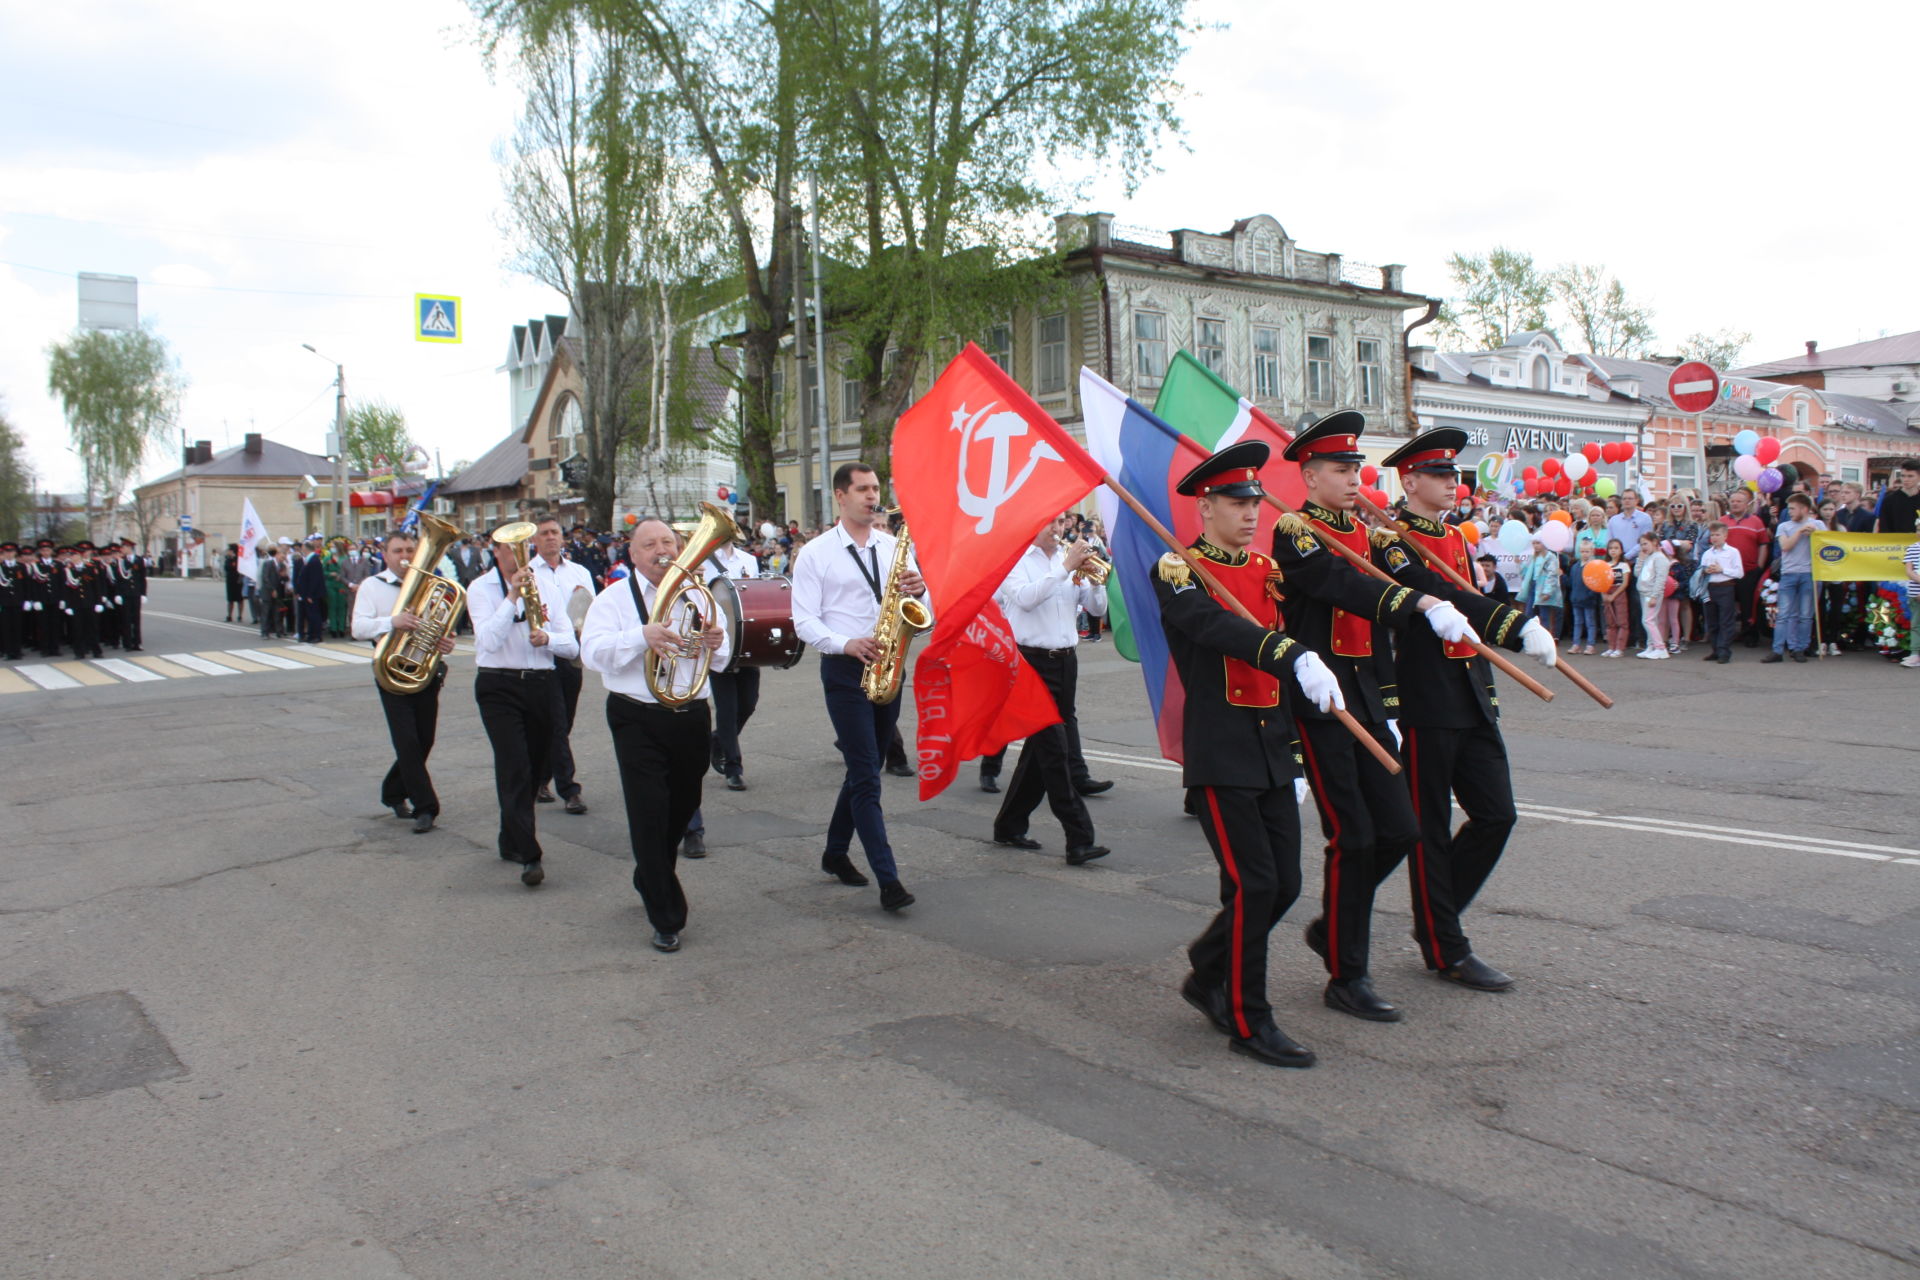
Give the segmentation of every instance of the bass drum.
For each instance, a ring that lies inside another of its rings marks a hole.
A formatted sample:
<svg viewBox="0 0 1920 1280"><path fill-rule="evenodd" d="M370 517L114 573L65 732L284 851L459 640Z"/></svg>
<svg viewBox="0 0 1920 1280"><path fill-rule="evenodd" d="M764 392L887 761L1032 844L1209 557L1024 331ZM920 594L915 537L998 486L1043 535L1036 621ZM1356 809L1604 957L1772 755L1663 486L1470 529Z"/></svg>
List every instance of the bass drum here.
<svg viewBox="0 0 1920 1280"><path fill-rule="evenodd" d="M804 647L794 628L790 578L779 576L747 578L717 577L707 584L726 619L732 655L727 670L750 668L789 669L800 661Z"/></svg>

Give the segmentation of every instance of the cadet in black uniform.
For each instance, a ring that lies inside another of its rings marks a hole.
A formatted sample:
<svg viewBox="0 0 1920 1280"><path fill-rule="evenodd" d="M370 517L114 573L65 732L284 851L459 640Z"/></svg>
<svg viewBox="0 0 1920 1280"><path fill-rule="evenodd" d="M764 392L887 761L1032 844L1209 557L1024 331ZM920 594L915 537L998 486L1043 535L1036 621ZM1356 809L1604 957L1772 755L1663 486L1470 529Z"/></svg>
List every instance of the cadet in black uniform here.
<svg viewBox="0 0 1920 1280"><path fill-rule="evenodd" d="M124 537L121 541L122 555L120 566L124 583L121 611L121 647L128 652L139 652L142 648L142 608L147 588L147 566L144 557L138 554L132 540Z"/></svg>
<svg viewBox="0 0 1920 1280"><path fill-rule="evenodd" d="M1403 750L1418 836L1408 863L1416 940L1428 968L1444 978L1476 990L1497 991L1511 987L1513 979L1475 956L1459 918L1490 874L1516 821L1507 754L1498 725L1498 698L1489 662L1467 645L1444 642L1423 624L1402 634L1396 651ZM1471 548L1458 529L1440 518L1455 502L1458 454L1468 444L1466 431L1440 428L1420 434L1383 461L1399 470L1406 495L1401 525L1404 537L1472 583ZM1376 535L1384 564L1397 580L1453 601L1489 644L1525 652L1551 667L1557 660L1557 646L1543 625L1516 608L1444 579L1389 535ZM1467 819L1456 834L1451 827L1451 803L1457 797Z"/></svg>
<svg viewBox="0 0 1920 1280"><path fill-rule="evenodd" d="M43 657L52 658L59 656L63 616L60 611L55 589L55 580L60 568L54 559L54 545L51 540L43 539L37 544L35 558L26 563L26 580L29 610L33 614L38 648Z"/></svg>
<svg viewBox="0 0 1920 1280"><path fill-rule="evenodd" d="M1399 713L1389 632L1409 628L1419 616L1447 640L1461 641L1474 635L1461 611L1434 594L1367 575L1319 541L1339 542L1364 558L1381 559L1351 511L1358 499L1363 415L1354 411L1340 411L1318 420L1295 437L1283 456L1300 463L1308 498L1301 517L1283 516L1274 529L1274 555L1283 576L1287 634L1319 655L1338 677L1348 711L1389 751L1396 747L1387 721ZM1371 1021L1398 1021L1400 1010L1377 995L1368 976L1371 913L1376 883L1412 849L1417 836L1406 780L1388 772L1330 715L1297 698L1294 705L1309 780L1328 840L1322 918L1308 927L1307 941L1326 961L1330 977L1324 996L1327 1006Z"/></svg>
<svg viewBox="0 0 1920 1280"><path fill-rule="evenodd" d="M1279 618L1273 562L1247 547L1257 531L1261 490L1257 477L1270 452L1263 442L1244 442L1215 454L1181 480L1177 492L1198 498L1203 534L1192 547L1226 591L1260 621L1250 623L1217 598L1178 555L1163 557L1154 580L1169 650L1185 691L1183 780L1220 868L1222 910L1188 950L1193 969L1180 994L1232 1039L1232 1049L1276 1066L1310 1067L1315 1055L1276 1028L1266 993L1268 934L1298 897L1301 881L1292 722L1279 678L1291 670L1304 701L1325 710L1341 704L1336 678L1316 656L1274 630Z"/></svg>
<svg viewBox="0 0 1920 1280"><path fill-rule="evenodd" d="M66 549L67 556L55 578L55 593L66 621L67 639L76 659L96 658L105 656L100 644L98 615L101 609L101 573L92 562L93 544L84 541Z"/></svg>
<svg viewBox="0 0 1920 1280"><path fill-rule="evenodd" d="M17 558L17 543L0 543L0 655L11 662L22 658L22 639L27 612L28 594L25 570Z"/></svg>

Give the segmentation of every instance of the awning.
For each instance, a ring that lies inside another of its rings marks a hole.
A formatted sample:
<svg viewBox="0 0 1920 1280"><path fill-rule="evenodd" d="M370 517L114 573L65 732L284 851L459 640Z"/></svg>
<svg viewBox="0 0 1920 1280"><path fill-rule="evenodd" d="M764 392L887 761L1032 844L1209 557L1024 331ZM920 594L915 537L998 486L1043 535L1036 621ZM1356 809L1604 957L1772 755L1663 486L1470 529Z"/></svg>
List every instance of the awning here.
<svg viewBox="0 0 1920 1280"><path fill-rule="evenodd" d="M350 496L350 506L354 508L384 508L399 505L401 501L392 494L384 492L352 492Z"/></svg>

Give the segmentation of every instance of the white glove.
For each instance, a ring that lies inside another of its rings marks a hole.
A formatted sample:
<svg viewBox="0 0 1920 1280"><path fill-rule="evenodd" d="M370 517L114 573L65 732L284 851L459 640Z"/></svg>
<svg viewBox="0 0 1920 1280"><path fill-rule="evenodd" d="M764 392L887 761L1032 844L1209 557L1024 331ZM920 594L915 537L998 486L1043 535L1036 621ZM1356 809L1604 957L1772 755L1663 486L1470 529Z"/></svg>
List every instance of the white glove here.
<svg viewBox="0 0 1920 1280"><path fill-rule="evenodd" d="M1396 718L1389 718L1386 723L1394 738L1396 749L1403 748L1403 736Z"/></svg>
<svg viewBox="0 0 1920 1280"><path fill-rule="evenodd" d="M1293 780L1296 805L1303 804L1307 799L1309 792L1309 786L1305 777L1297 777Z"/></svg>
<svg viewBox="0 0 1920 1280"><path fill-rule="evenodd" d="M1436 635L1444 641L1477 644L1479 639L1462 613L1450 603L1442 601L1423 615Z"/></svg>
<svg viewBox="0 0 1920 1280"><path fill-rule="evenodd" d="M1557 664L1557 643L1537 618L1531 618L1525 624L1520 634L1523 652L1535 658L1545 667L1552 668Z"/></svg>
<svg viewBox="0 0 1920 1280"><path fill-rule="evenodd" d="M1309 650L1296 660L1292 668L1293 675L1302 692L1323 714L1335 708L1345 710L1345 705L1337 677L1317 655Z"/></svg>

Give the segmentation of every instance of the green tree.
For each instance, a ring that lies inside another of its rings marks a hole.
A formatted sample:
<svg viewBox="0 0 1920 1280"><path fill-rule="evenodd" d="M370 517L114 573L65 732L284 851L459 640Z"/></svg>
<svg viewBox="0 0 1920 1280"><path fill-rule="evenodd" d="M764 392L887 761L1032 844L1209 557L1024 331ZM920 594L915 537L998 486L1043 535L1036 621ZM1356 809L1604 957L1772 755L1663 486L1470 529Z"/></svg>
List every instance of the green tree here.
<svg viewBox="0 0 1920 1280"><path fill-rule="evenodd" d="M353 403L344 418L343 449L351 470L372 473L383 467L397 471L402 468L405 456L414 444L409 435L403 411L381 400L362 400Z"/></svg>
<svg viewBox="0 0 1920 1280"><path fill-rule="evenodd" d="M1650 309L1636 305L1630 300L1621 281L1602 266L1568 263L1552 271L1548 280L1567 321L1569 335L1577 334L1587 353L1603 356L1636 359L1645 357L1656 338Z"/></svg>
<svg viewBox="0 0 1920 1280"><path fill-rule="evenodd" d="M1470 256L1456 252L1448 260L1449 270L1459 294L1442 305L1437 334L1443 345L1497 349L1513 334L1548 327L1548 308L1553 299L1553 287L1529 253L1498 246L1485 255Z"/></svg>
<svg viewBox="0 0 1920 1280"><path fill-rule="evenodd" d="M185 383L167 343L150 325L133 331L81 330L48 348L48 388L60 401L86 475L87 521L91 527L96 506L111 508L153 445L168 438L175 428Z"/></svg>
<svg viewBox="0 0 1920 1280"><path fill-rule="evenodd" d="M1680 344L1680 354L1684 359L1701 361L1718 371L1726 371L1740 366L1744 349L1752 340L1752 333L1726 328L1712 333L1695 332Z"/></svg>
<svg viewBox="0 0 1920 1280"><path fill-rule="evenodd" d="M33 524L36 514L34 495L35 477L26 453L24 440L5 415L4 406L0 404L0 540L16 540L36 534Z"/></svg>

